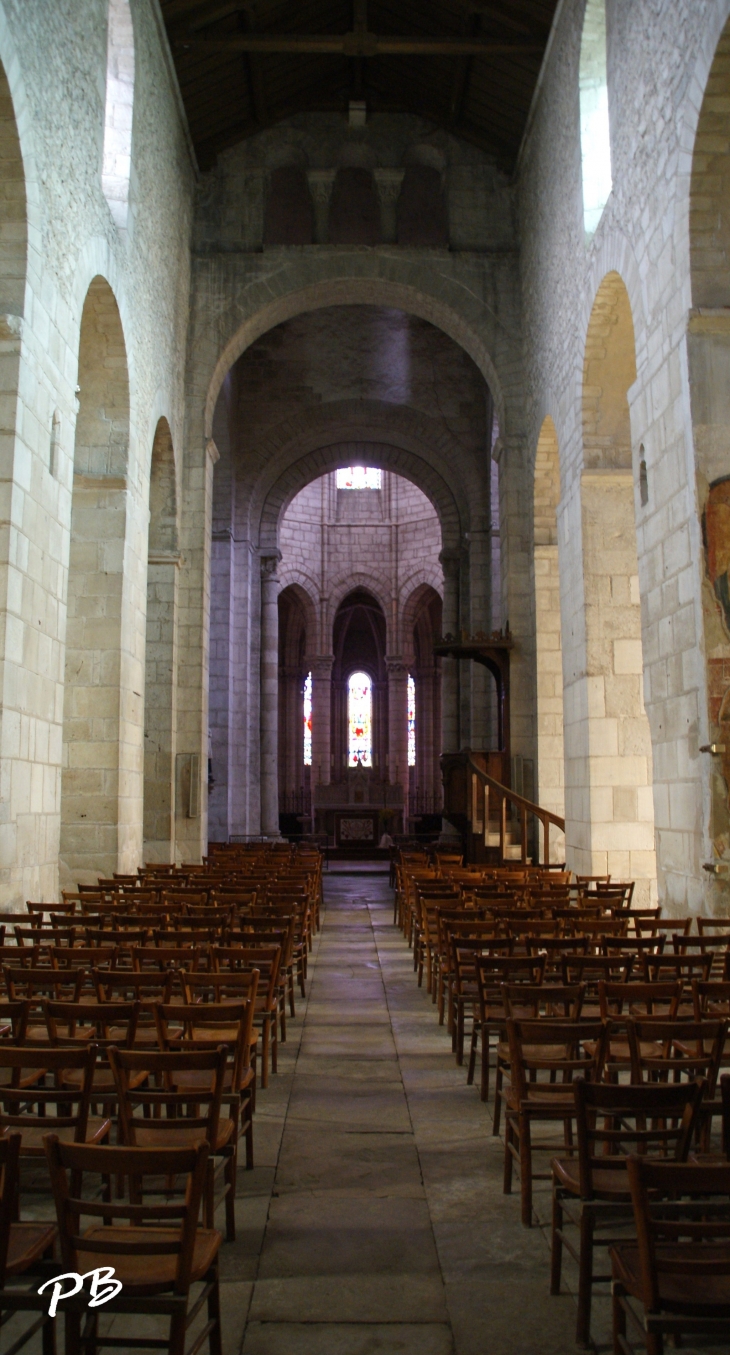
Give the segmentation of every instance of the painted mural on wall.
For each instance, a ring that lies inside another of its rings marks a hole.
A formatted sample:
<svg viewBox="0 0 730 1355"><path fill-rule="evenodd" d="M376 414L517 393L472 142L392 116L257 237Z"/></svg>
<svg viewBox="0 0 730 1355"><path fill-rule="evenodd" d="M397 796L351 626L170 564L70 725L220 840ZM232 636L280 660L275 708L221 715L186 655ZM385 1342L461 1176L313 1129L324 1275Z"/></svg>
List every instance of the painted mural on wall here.
<svg viewBox="0 0 730 1355"><path fill-rule="evenodd" d="M709 485L703 516L703 533L706 559L705 622L710 730L712 741L724 746L725 750L719 757L712 759L712 809L711 830L715 854L718 858L730 860L730 477L722 477Z"/></svg>

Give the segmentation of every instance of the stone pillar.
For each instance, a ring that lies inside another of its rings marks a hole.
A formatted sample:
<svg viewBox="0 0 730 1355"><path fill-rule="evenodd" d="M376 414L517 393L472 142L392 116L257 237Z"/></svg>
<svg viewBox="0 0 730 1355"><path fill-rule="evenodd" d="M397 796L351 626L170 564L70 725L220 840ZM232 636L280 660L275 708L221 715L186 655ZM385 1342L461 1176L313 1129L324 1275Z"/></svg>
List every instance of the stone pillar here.
<svg viewBox="0 0 730 1355"><path fill-rule="evenodd" d="M330 784L332 779L331 770L331 722L332 688L331 674L334 655L313 656L310 661L312 676L312 778L313 784Z"/></svg>
<svg viewBox="0 0 730 1355"><path fill-rule="evenodd" d="M279 838L278 776L278 585L277 567L282 555L277 551L261 558L261 703L260 712L261 784L261 831L263 836Z"/></svg>
<svg viewBox="0 0 730 1355"><path fill-rule="evenodd" d="M441 752L452 753L459 751L459 699L458 660L445 656L442 660L442 725ZM439 557L443 567L444 577L443 617L442 626L444 636L458 637L459 631L459 591L460 557L458 552L442 551Z"/></svg>
<svg viewBox="0 0 730 1355"><path fill-rule="evenodd" d="M388 680L389 780L391 785L402 784L405 798L404 807L404 817L407 817L408 773L407 741L407 686L408 668L400 656L385 657Z"/></svg>
<svg viewBox="0 0 730 1355"><path fill-rule="evenodd" d="M176 715L176 689L174 680L177 660L177 591L180 556L178 551L160 551L150 553L148 562L144 752L144 861L169 861L174 853L174 786Z"/></svg>
<svg viewBox="0 0 730 1355"><path fill-rule="evenodd" d="M416 691L416 787L423 796L431 796L434 791L434 709L433 668L419 669L414 675Z"/></svg>
<svg viewBox="0 0 730 1355"><path fill-rule="evenodd" d="M472 635L491 631L491 528L487 520L470 532L469 566L470 586L469 602L470 628ZM473 663L471 667L471 724L470 745L472 749L483 750L490 747L491 717L495 688L492 676L483 664Z"/></svg>
<svg viewBox="0 0 730 1355"><path fill-rule="evenodd" d="M336 174L336 170L309 170L307 176L310 190L314 204L315 216L315 243L320 244L328 243L328 228L329 206Z"/></svg>
<svg viewBox="0 0 730 1355"><path fill-rule="evenodd" d="M373 172L380 204L381 216L381 237L383 243L397 243L397 204L405 171L397 168L376 168Z"/></svg>

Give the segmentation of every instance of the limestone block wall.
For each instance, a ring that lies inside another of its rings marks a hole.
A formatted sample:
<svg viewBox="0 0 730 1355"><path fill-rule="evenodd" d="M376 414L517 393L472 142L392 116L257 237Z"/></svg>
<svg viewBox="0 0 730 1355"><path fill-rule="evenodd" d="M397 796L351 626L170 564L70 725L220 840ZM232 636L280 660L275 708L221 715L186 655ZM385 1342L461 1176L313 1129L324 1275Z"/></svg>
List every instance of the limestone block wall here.
<svg viewBox="0 0 730 1355"><path fill-rule="evenodd" d="M696 130L704 92L729 9L725 0L661 0L653 6L608 3L608 80L613 188L597 230L587 244L583 223L578 82L583 3L569 0L560 8L533 109L519 169L519 211L530 456L546 414L553 418L560 448L562 492L558 516L565 690L566 812L569 822L569 860L589 849L587 790L586 745L579 726L589 720L593 694L587 666L588 640L582 567L584 524L579 480L586 465L582 381L589 318L602 280L613 270L621 277L629 295L635 337L636 377L628 392L633 507L636 530L644 696L652 743L652 781L658 887L662 904L680 913L706 906L727 909L727 901L714 894L702 864L709 859L709 767L699 748L709 737L702 613L703 555L697 499L687 332L691 302L689 189Z"/></svg>
<svg viewBox="0 0 730 1355"><path fill-rule="evenodd" d="M124 537L109 536L104 555L115 554L113 589L123 579L117 664L115 712L109 718L118 723L118 831L93 864L95 874L111 865L133 869L142 856L144 662L150 457L155 428L161 414L168 417L177 456L181 453L183 375L189 275L189 237L194 173L157 9L149 0L131 0L136 57L129 203L126 230L115 224L101 181L107 61L107 0L81 0L72 6L47 5L41 0L4 0L0 7L0 61L5 79L0 110L5 130L15 130L19 154L14 157L6 135L0 224L0 254L4 254L2 349L4 399L2 477L7 525L0 554L0 692L0 905L9 907L26 898L55 899L58 886L67 601L81 316L89 286L96 275L105 278L118 304L129 375L128 445L123 489L106 484L95 492L124 496ZM78 794L89 799L90 781L79 766ZM21 182L25 201L24 232L19 207ZM6 259L11 236L15 243L13 263ZM107 719L99 707L91 718Z"/></svg>

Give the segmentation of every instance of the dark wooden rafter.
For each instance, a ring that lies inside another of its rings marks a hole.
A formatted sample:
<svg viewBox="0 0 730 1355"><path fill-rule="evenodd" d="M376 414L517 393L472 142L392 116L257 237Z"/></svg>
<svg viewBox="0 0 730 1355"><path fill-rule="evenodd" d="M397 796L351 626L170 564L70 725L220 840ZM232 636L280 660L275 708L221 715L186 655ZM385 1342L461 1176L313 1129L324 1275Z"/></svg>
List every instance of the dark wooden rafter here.
<svg viewBox="0 0 730 1355"><path fill-rule="evenodd" d="M347 112L347 100L364 99L370 112L402 112L417 115L483 149L507 174L513 170L557 0L161 0L200 167L209 167L218 152L300 111Z"/></svg>

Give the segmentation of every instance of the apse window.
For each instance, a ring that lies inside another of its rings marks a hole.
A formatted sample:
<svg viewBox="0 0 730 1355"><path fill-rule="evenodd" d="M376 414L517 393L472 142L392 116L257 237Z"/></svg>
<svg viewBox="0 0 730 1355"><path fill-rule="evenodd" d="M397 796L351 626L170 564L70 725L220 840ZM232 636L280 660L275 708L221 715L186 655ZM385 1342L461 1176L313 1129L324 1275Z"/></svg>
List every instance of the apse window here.
<svg viewBox="0 0 730 1355"><path fill-rule="evenodd" d="M372 767L372 686L370 677L365 672L354 672L350 677L348 683L348 766L353 767L359 766Z"/></svg>
<svg viewBox="0 0 730 1355"><path fill-rule="evenodd" d="M380 490L382 486L382 473L379 468L371 467L356 466L352 467L341 468L336 471L336 489L362 490Z"/></svg>
<svg viewBox="0 0 730 1355"><path fill-rule="evenodd" d="M584 223L587 241L595 232L612 189L610 131L607 71L607 40L605 0L587 0L581 44L579 81L580 95L580 118Z"/></svg>
<svg viewBox="0 0 730 1355"><path fill-rule="evenodd" d="M303 691L303 761L305 766L312 766L312 673L309 672L305 680Z"/></svg>
<svg viewBox="0 0 730 1355"><path fill-rule="evenodd" d="M414 679L409 675L407 681L407 739L408 767L415 767L416 763L416 696Z"/></svg>
<svg viewBox="0 0 730 1355"><path fill-rule="evenodd" d="M127 227L131 168L133 103L135 71L134 36L129 0L109 0L108 17L106 96L102 170L102 187L113 218L119 228Z"/></svg>

